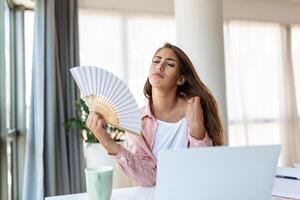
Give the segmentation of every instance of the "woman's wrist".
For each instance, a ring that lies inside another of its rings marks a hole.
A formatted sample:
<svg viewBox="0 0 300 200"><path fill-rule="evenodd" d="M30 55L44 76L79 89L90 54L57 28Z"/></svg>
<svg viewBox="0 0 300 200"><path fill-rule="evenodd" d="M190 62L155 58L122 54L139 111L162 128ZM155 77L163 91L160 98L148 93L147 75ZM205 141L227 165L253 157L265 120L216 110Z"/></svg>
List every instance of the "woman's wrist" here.
<svg viewBox="0 0 300 200"><path fill-rule="evenodd" d="M205 137L206 132L205 128L199 128L192 130L191 128L190 132L191 136L197 139L198 140L203 140Z"/></svg>
<svg viewBox="0 0 300 200"><path fill-rule="evenodd" d="M107 150L108 154L113 155L114 155L118 154L121 148L121 145L116 142L108 135L108 137L106 141L101 142L101 143L106 150Z"/></svg>
<svg viewBox="0 0 300 200"><path fill-rule="evenodd" d="M109 154L114 155L118 154L119 150L120 152L121 146L116 142L115 142L105 130L97 132L95 135L100 144L104 147Z"/></svg>

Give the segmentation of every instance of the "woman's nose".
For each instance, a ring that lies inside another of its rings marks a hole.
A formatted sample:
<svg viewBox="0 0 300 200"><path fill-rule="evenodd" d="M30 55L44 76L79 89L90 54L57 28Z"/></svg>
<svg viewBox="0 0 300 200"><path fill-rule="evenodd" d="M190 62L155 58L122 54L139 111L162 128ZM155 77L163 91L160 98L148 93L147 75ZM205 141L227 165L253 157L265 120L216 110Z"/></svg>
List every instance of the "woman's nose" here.
<svg viewBox="0 0 300 200"><path fill-rule="evenodd" d="M158 63L157 67L160 71L164 70L165 64L165 62L164 61L160 61L162 62Z"/></svg>

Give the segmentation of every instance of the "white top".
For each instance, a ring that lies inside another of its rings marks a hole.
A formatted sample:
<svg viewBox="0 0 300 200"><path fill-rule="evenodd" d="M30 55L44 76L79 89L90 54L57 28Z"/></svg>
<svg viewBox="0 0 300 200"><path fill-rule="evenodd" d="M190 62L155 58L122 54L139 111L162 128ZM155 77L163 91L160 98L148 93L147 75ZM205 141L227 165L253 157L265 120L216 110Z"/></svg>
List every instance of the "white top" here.
<svg viewBox="0 0 300 200"><path fill-rule="evenodd" d="M157 128L154 141L152 152L155 158L157 159L158 152L165 149L171 149L186 148L188 144L188 135L187 130L188 132L187 122L185 118L184 118L179 121L175 123L173 123L162 121L157 119Z"/></svg>

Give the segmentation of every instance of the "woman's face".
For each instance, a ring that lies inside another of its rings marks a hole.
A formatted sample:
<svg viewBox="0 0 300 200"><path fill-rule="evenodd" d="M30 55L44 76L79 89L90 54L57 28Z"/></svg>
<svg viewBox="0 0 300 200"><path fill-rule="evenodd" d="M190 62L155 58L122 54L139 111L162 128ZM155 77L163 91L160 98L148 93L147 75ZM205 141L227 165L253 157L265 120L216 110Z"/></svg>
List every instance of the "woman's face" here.
<svg viewBox="0 0 300 200"><path fill-rule="evenodd" d="M150 69L149 76L149 81L152 87L168 89L170 89L180 84L182 77L180 74L180 70L179 61L175 53L171 49L167 48L164 48L157 52L157 53L153 59L152 62Z"/></svg>

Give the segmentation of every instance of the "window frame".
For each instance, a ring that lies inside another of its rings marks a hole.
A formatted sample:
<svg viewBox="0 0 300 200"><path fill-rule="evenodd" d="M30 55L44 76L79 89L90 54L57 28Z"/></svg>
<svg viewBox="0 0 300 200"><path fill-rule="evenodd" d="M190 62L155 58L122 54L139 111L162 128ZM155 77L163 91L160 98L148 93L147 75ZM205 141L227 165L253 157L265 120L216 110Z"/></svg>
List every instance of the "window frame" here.
<svg viewBox="0 0 300 200"><path fill-rule="evenodd" d="M24 164L25 152L26 121L25 90L25 49L24 45L25 41L24 36L24 12L26 8L22 6L15 7L12 9L7 5L5 1L0 1L1 9L6 12L1 12L0 23L1 30L5 30L0 33L0 42L4 42L2 46L5 48L0 49L0 77L3 82L0 85L1 94L6 94L0 96L0 101L1 111L0 115L1 131L0 133L1 137L1 172L0 176L1 180L0 199L17 200L22 198Z"/></svg>
<svg viewBox="0 0 300 200"><path fill-rule="evenodd" d="M0 171L0 178L1 182L0 193L0 198L3 199L8 199L8 189L7 168L7 164L6 143L6 95L2 95L7 93L6 92L6 81L5 76L6 72L5 59L5 46L8 44L5 44L5 10L6 10L5 6L6 6L4 1L0 1L0 45L1 43L0 47L0 110L1 108L0 117Z"/></svg>
<svg viewBox="0 0 300 200"><path fill-rule="evenodd" d="M11 119L10 117L11 125L8 137L8 148L11 148L11 155L10 159L11 169L12 186L11 190L12 194L11 196L13 200L17 200L22 197L23 181L24 162L25 154L26 119L25 78L25 52L24 19L24 15L25 7L15 7L14 10L11 10L10 29L11 36L10 41L10 65L11 71L10 75L11 81Z"/></svg>

